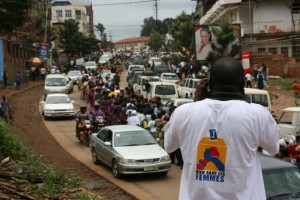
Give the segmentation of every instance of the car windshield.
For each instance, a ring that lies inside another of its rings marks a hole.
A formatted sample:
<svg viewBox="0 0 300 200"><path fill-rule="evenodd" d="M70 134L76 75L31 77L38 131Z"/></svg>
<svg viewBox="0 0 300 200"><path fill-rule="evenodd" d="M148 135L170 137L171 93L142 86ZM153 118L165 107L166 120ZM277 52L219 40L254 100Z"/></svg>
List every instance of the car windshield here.
<svg viewBox="0 0 300 200"><path fill-rule="evenodd" d="M263 176L266 194L267 198L270 198L283 195L286 194L292 194L299 193L300 191L300 173L297 167L293 168L287 168L273 169L263 170Z"/></svg>
<svg viewBox="0 0 300 200"><path fill-rule="evenodd" d="M174 86L172 85L157 85L155 89L155 94L160 95L172 95L176 94L176 91Z"/></svg>
<svg viewBox="0 0 300 200"><path fill-rule="evenodd" d="M284 111L281 116L279 120L279 123L289 124L293 124L292 123L294 112L290 112Z"/></svg>
<svg viewBox="0 0 300 200"><path fill-rule="evenodd" d="M161 77L165 80L178 80L178 76L175 74L163 74L163 77Z"/></svg>
<svg viewBox="0 0 300 200"><path fill-rule="evenodd" d="M65 86L66 84L66 79L64 78L50 78L46 79L45 85L48 86Z"/></svg>
<svg viewBox="0 0 300 200"><path fill-rule="evenodd" d="M268 99L267 95L263 94L252 94L252 103L253 103L259 104L265 107L268 107ZM246 102L251 103L250 100L251 96L250 98L250 94L246 94L246 99L245 97Z"/></svg>
<svg viewBox="0 0 300 200"><path fill-rule="evenodd" d="M70 103L71 101L68 97L64 96L48 96L46 99L46 104L57 104L66 103Z"/></svg>
<svg viewBox="0 0 300 200"><path fill-rule="evenodd" d="M145 130L141 131L132 131L118 132L114 133L114 146L116 147L135 146L146 145L157 144L156 140L154 138L149 132Z"/></svg>
<svg viewBox="0 0 300 200"><path fill-rule="evenodd" d="M68 76L80 76L81 74L81 72L79 71L69 71L67 75Z"/></svg>

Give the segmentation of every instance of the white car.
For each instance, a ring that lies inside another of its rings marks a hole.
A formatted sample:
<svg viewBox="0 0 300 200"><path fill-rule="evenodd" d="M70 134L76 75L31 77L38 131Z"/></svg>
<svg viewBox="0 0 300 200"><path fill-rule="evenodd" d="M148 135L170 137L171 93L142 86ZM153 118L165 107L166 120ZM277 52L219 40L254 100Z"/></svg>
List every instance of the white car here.
<svg viewBox="0 0 300 200"><path fill-rule="evenodd" d="M168 153L162 148L148 131L138 126L130 125L115 125L113 126L106 126L97 133L92 133L90 140L90 149L92 153L92 160L94 164L102 163L112 168L112 170L114 177L119 178L123 175L130 174L160 173L163 175L167 175L168 171L171 170L171 162Z"/></svg>
<svg viewBox="0 0 300 200"><path fill-rule="evenodd" d="M167 112L165 113L169 113L170 108L174 106L177 107L184 104L194 102L194 100L193 99L185 98L176 98L172 99L169 99L171 100L167 101L163 107L163 111L164 110Z"/></svg>
<svg viewBox="0 0 300 200"><path fill-rule="evenodd" d="M97 63L94 61L90 61L85 63L85 68L88 69L96 69L97 67Z"/></svg>
<svg viewBox="0 0 300 200"><path fill-rule="evenodd" d="M145 67L142 65L129 65L127 72L128 77L129 75L132 71L139 70L145 71Z"/></svg>
<svg viewBox="0 0 300 200"><path fill-rule="evenodd" d="M45 101L43 101L41 102L42 106L42 113L45 119L51 118L62 117L74 118L75 112L74 105L74 101L70 99L68 95L66 94L58 93L54 93L52 94L48 94L46 97Z"/></svg>
<svg viewBox="0 0 300 200"><path fill-rule="evenodd" d="M159 76L146 76L142 75L137 78L137 81L134 82L133 87L134 93L137 95L144 95L144 92L143 87L147 79L150 82L158 82L159 80Z"/></svg>
<svg viewBox="0 0 300 200"><path fill-rule="evenodd" d="M169 82L177 84L179 83L179 79L176 73L167 73L165 72L161 74L160 77L160 81L163 82Z"/></svg>
<svg viewBox="0 0 300 200"><path fill-rule="evenodd" d="M184 98L188 97L189 98L193 98L197 87L199 84L202 78L207 78L204 76L197 76L194 78L186 78L183 83L178 86L178 89L177 87L179 97Z"/></svg>
<svg viewBox="0 0 300 200"><path fill-rule="evenodd" d="M155 67L156 66L163 64L163 63L161 59L162 58L156 57L150 57L148 61L148 65L151 67L153 67L153 63Z"/></svg>
<svg viewBox="0 0 300 200"><path fill-rule="evenodd" d="M83 73L82 75L81 71L77 70L72 70L74 71L70 71L67 73L67 77L71 79L71 80L74 84L78 84L76 83L83 77Z"/></svg>

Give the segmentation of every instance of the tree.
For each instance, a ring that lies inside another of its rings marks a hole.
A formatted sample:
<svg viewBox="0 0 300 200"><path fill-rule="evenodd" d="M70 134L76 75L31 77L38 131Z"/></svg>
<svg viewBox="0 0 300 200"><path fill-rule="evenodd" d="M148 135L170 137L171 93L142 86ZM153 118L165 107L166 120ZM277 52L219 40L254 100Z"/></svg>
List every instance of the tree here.
<svg viewBox="0 0 300 200"><path fill-rule="evenodd" d="M105 32L105 28L103 24L99 23L95 26L97 32L99 33L100 37L100 43L99 41L101 49L105 50L109 48L110 44L107 38L107 34Z"/></svg>
<svg viewBox="0 0 300 200"><path fill-rule="evenodd" d="M0 3L0 31L4 32L6 33L14 30L18 27L22 25L24 20L26 19L26 13L25 11L31 7L33 2L32 0L13 0L15 1L7 0L1 0Z"/></svg>
<svg viewBox="0 0 300 200"><path fill-rule="evenodd" d="M225 56L229 56L234 57L240 54L241 48L241 46L237 41L235 30L231 24L229 18L225 18L220 22L218 27L212 27L212 32L215 36L216 38L216 42L212 41L212 47L213 51L209 53L208 57L207 58L208 61L212 62L218 58L221 57Z"/></svg>
<svg viewBox="0 0 300 200"><path fill-rule="evenodd" d="M148 44L150 48L156 52L162 47L163 42L161 38L159 33L155 30L154 29L150 35L149 43Z"/></svg>
<svg viewBox="0 0 300 200"><path fill-rule="evenodd" d="M175 49L173 50L179 50L186 49L190 51L194 50L195 46L194 37L194 25L195 25L192 19L192 16L188 15L184 12L182 12L175 20L172 24L170 31L174 39L173 46Z"/></svg>
<svg viewBox="0 0 300 200"><path fill-rule="evenodd" d="M150 35L154 29L155 30L161 35L168 33L169 28L172 24L173 23L171 22L175 20L171 18L166 18L166 19L162 21L158 20L156 20L152 17L149 17L144 19L144 24L142 25L141 34L139 35L144 36L150 36Z"/></svg>

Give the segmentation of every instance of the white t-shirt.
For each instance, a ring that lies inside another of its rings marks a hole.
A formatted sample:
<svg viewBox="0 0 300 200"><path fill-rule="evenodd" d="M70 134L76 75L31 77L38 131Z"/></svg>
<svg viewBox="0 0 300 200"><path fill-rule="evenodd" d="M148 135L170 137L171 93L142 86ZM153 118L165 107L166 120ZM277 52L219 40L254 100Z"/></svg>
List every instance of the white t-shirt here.
<svg viewBox="0 0 300 200"><path fill-rule="evenodd" d="M252 78L251 74L247 73L245 76L246 80L248 81L252 81L253 76Z"/></svg>
<svg viewBox="0 0 300 200"><path fill-rule="evenodd" d="M138 125L139 127L140 123L140 120L138 116L135 115L130 117L127 119L127 124L130 125Z"/></svg>
<svg viewBox="0 0 300 200"><path fill-rule="evenodd" d="M148 124L148 128L150 128L150 132L153 133L157 132L156 131L155 122L155 120L150 120Z"/></svg>
<svg viewBox="0 0 300 200"><path fill-rule="evenodd" d="M236 100L223 101L207 99L193 103L185 104L177 108L164 128L165 135L164 146L167 152L173 152L180 147L184 162L181 180L179 199L186 200L202 199L213 200L257 200L266 199L259 154L257 148L260 146L273 155L277 153L279 149L279 130L275 121L270 113L262 106L258 104L249 104L244 101Z"/></svg>

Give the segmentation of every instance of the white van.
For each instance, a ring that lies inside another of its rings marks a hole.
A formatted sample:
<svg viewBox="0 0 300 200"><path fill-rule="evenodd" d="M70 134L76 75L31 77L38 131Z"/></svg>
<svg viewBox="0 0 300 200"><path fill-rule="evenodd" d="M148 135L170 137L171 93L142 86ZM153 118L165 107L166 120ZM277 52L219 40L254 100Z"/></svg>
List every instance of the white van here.
<svg viewBox="0 0 300 200"><path fill-rule="evenodd" d="M259 104L263 106L271 112L271 102L269 94L269 92L265 90L261 90L252 88L244 88L245 94L245 98L246 102L251 103L255 103Z"/></svg>
<svg viewBox="0 0 300 200"><path fill-rule="evenodd" d="M54 93L61 93L68 94L68 81L64 74L48 74L46 77L44 85L44 91L45 97L47 94Z"/></svg>
<svg viewBox="0 0 300 200"><path fill-rule="evenodd" d="M148 96L147 93L145 93L143 94L144 98L152 99L156 96L159 96L163 104L165 104L168 100L178 98L178 93L176 87L177 86L173 83L161 82L149 82L150 86Z"/></svg>

